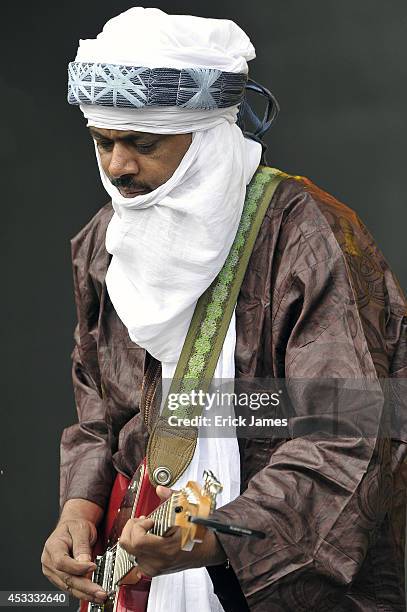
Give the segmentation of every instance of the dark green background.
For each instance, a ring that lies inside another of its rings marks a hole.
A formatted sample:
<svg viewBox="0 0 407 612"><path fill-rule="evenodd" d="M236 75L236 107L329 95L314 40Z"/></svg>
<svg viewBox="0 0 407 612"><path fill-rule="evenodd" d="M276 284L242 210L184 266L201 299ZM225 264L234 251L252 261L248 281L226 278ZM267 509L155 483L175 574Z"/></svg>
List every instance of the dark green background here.
<svg viewBox="0 0 407 612"><path fill-rule="evenodd" d="M79 38L95 37L108 18L132 6L129 2L99 0L72 2L3 3L1 21L1 117L2 221L1 225L2 355L2 418L0 451L1 529L0 589L50 588L41 574L39 556L45 539L57 518L58 486L58 447L61 430L75 419L69 362L75 313L72 292L69 240L107 199L99 181L93 150L80 110L66 105L66 65L74 58ZM269 0L244 2L209 0L201 4L194 2L144 2L143 6L157 6L167 11L235 19L247 32L256 46L258 58L250 65L252 77L272 88L282 106L279 119L268 138L270 163L288 172L305 175L355 209L369 227L403 285L407 287L405 179L407 56L407 3L403 0L308 0Z"/></svg>

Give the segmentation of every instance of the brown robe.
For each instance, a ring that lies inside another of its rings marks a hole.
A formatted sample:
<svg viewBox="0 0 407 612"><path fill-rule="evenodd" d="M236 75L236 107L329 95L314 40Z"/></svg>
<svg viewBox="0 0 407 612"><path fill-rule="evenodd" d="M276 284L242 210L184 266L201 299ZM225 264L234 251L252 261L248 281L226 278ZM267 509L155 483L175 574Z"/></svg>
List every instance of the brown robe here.
<svg viewBox="0 0 407 612"><path fill-rule="evenodd" d="M252 612L297 611L404 610L404 551L407 437L401 433L389 439L327 437L312 434L284 440L274 438L271 431L269 439L240 439L242 495L216 512L217 518L263 530L269 535L264 541L219 536L233 569L221 571L233 581L235 573ZM281 183L263 222L240 293L237 308L236 378L262 377L315 379L335 377L370 381L390 377L407 378L407 301L373 240L355 213L307 180L289 178ZM80 422L64 430L61 445L61 505L69 498L85 498L105 507L116 470L130 477L144 455L148 433L139 409L143 376L152 361L145 351L133 343L110 302L104 281L110 258L105 248L105 231L113 212L108 203L72 241L75 292L78 319L73 356L73 379ZM312 418L311 402L305 392L295 407L303 423ZM225 608L240 609L223 599Z"/></svg>

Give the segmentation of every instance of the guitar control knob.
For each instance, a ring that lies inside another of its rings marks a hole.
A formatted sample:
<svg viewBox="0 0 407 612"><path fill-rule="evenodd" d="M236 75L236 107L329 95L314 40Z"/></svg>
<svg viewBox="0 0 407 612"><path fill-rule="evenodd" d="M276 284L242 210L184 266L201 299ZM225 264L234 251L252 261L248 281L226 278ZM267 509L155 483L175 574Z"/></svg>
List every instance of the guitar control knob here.
<svg viewBox="0 0 407 612"><path fill-rule="evenodd" d="M172 477L170 470L166 467L160 466L155 469L153 473L153 479L157 485L161 485L164 486L168 485L171 481Z"/></svg>

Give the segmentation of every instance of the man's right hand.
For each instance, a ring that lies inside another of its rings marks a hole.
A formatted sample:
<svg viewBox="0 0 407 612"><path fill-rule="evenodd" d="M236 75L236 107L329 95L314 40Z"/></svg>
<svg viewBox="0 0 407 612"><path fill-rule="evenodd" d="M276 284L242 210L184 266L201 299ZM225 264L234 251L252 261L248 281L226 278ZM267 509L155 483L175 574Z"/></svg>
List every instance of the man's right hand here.
<svg viewBox="0 0 407 612"><path fill-rule="evenodd" d="M92 521L82 518L62 518L45 543L41 559L43 574L57 587L72 594L75 598L101 603L106 599L107 594L96 584L92 582L88 576L96 567L91 561L91 549L96 540L97 534L96 526Z"/></svg>

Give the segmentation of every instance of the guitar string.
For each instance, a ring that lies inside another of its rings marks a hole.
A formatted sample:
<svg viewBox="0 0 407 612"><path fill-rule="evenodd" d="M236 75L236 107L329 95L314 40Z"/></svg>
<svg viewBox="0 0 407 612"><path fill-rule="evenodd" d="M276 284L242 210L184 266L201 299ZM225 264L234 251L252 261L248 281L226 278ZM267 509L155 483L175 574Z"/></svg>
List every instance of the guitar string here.
<svg viewBox="0 0 407 612"><path fill-rule="evenodd" d="M107 554L112 555L113 574L112 579L113 583L116 584L134 567L134 563L129 554L123 548L118 547L118 542L103 555L103 564L106 564ZM169 515L173 500L178 501L180 497L181 491L173 494L170 498L166 500L147 517L155 519L155 524L152 529L148 530L148 533L157 533L163 535L167 530L162 523L164 520L164 516L169 516ZM157 530L153 528L157 526Z"/></svg>
<svg viewBox="0 0 407 612"><path fill-rule="evenodd" d="M154 520L154 526L146 532L163 536L171 526L171 517L173 512L180 504L180 498L182 494L188 502L192 492L188 487L180 491L174 492L168 499L163 502L152 512L146 517ZM133 561L134 557L125 551L122 547L118 548L119 542L119 540L103 554L98 565L99 569L105 566L108 560L108 554L111 555L110 562L112 565L113 574L111 579L114 584L113 593L118 583L135 565ZM210 495L210 488L206 482L201 494L206 495ZM214 504L212 499L211 510L213 510ZM196 497L194 493L192 497Z"/></svg>
<svg viewBox="0 0 407 612"><path fill-rule="evenodd" d="M154 520L154 525L147 533L163 536L171 525L171 516L173 511L180 503L181 494L188 499L191 492L188 487L182 490L175 492L166 500L162 503L152 512L146 517ZM107 553L112 554L112 565L113 572L112 579L115 585L135 566L131 556L122 547L118 548L119 540L111 548L106 551L101 560L103 565L106 563ZM204 489L205 493L210 492Z"/></svg>
<svg viewBox="0 0 407 612"><path fill-rule="evenodd" d="M155 520L156 520L156 514L159 509L163 506L168 506L168 509L170 509L170 503L168 503L172 500L178 500L182 492L177 492L172 494L170 498L166 500L151 513L147 516L147 518L151 518ZM117 548L118 542L116 542L109 550L109 552L113 551ZM147 533L151 533L153 528L149 530L148 529Z"/></svg>

